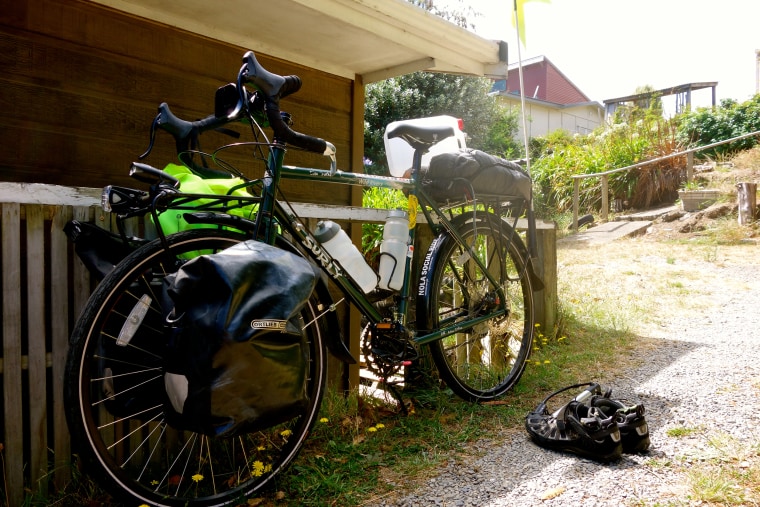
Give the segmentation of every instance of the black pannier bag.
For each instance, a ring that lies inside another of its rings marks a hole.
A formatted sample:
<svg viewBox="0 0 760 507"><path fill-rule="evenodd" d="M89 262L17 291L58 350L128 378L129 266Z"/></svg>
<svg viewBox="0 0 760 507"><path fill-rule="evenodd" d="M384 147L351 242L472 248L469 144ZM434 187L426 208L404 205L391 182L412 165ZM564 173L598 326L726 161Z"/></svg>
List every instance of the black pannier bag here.
<svg viewBox="0 0 760 507"><path fill-rule="evenodd" d="M424 189L439 202L451 200L471 199L480 195L493 195L529 201L531 194L531 180L527 172L516 163L473 149L465 149L457 151L438 154L432 157L429 164L421 169L421 181Z"/></svg>
<svg viewBox="0 0 760 507"><path fill-rule="evenodd" d="M168 421L172 426L213 436L227 437L269 427L284 422L304 413L308 401L306 392L307 360L306 341L300 312L314 288L318 274L309 262L295 254L260 242L248 241L214 254L202 255L189 261L167 279L169 296L176 306L166 320L171 329L165 359L165 379Z"/></svg>

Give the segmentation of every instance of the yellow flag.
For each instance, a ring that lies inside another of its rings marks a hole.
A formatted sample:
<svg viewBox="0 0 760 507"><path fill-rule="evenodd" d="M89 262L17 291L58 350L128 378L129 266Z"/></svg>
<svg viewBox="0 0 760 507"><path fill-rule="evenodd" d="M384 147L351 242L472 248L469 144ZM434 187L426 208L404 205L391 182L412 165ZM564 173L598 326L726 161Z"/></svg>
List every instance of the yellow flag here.
<svg viewBox="0 0 760 507"><path fill-rule="evenodd" d="M524 47L526 45L525 28L524 4L531 1L535 2L550 3L550 0L514 0L514 12L512 18L512 24L514 28L516 21L515 15L519 21L518 32L519 38Z"/></svg>

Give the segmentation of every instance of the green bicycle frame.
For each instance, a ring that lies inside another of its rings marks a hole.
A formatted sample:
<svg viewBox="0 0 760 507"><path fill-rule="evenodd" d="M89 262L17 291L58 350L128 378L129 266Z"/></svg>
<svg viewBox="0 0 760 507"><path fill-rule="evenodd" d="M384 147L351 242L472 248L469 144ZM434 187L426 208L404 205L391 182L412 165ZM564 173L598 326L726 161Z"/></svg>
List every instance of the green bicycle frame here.
<svg viewBox="0 0 760 507"><path fill-rule="evenodd" d="M507 313L506 298L501 286L473 251L473 246L467 245L463 238L430 196L418 184L415 170L409 179L282 165L285 149L276 145L271 148L263 183L262 198L255 222L255 238L273 244L277 228L274 223L295 237L311 258L327 272L348 300L352 303L375 325L384 319L378 310L357 285L327 253L295 214L287 210L274 196L281 178L306 181L401 190L417 197L421 204L421 210L435 237L444 230L452 235L468 252L500 296L501 307L487 314L450 325L446 325L432 332L413 336L413 341L418 344L425 344L459 332L465 329ZM407 256L404 280L400 295L399 312L404 326L411 296L411 259ZM410 239L413 245L416 231L414 227L410 231ZM418 162L413 167L420 167Z"/></svg>

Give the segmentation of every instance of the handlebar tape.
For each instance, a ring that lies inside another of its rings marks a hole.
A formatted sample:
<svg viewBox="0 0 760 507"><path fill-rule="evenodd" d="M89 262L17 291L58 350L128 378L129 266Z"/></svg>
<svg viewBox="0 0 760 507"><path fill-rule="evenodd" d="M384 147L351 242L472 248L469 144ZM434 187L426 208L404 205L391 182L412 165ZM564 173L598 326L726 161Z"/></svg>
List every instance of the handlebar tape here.
<svg viewBox="0 0 760 507"><path fill-rule="evenodd" d="M322 139L293 131L283 120L280 113L279 104L280 98L296 92L301 86L301 80L296 76L280 76L264 69L256 59L253 51L247 51L243 57L245 80L251 83L264 94L265 108L268 121L274 132L274 138L275 142L287 143L312 152L323 154L327 151L327 143Z"/></svg>

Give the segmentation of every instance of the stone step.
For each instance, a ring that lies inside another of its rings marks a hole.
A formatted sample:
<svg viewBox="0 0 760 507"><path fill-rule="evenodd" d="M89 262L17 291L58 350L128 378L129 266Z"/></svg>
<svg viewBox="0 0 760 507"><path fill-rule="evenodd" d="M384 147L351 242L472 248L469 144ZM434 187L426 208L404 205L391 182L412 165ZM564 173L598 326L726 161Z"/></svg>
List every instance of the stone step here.
<svg viewBox="0 0 760 507"><path fill-rule="evenodd" d="M604 223L583 230L577 234L571 234L558 240L558 244L567 243L600 243L613 241L620 238L636 236L645 233L648 228L653 222L649 220L630 220L628 221L616 221Z"/></svg>
<svg viewBox="0 0 760 507"><path fill-rule="evenodd" d="M652 221L670 212L681 209L679 206L673 205L642 211L632 213L624 215L618 215L615 217L616 221Z"/></svg>

